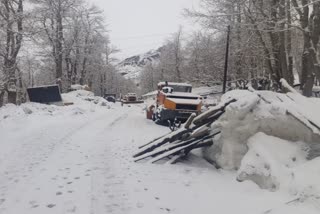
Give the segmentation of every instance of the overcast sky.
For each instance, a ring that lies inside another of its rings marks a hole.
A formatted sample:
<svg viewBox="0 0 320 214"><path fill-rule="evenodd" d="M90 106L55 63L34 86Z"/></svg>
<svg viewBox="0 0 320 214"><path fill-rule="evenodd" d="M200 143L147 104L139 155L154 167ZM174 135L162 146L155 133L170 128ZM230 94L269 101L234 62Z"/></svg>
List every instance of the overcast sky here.
<svg viewBox="0 0 320 214"><path fill-rule="evenodd" d="M155 49L161 45L165 39L178 30L179 25L183 26L184 31L189 32L193 29L193 25L190 20L187 21L182 15L182 10L185 8L197 7L200 0L87 0L90 2L94 3L102 9L104 10L108 25L108 29L110 32L111 42L123 51L118 56L122 58L138 54L143 53L151 49Z"/></svg>

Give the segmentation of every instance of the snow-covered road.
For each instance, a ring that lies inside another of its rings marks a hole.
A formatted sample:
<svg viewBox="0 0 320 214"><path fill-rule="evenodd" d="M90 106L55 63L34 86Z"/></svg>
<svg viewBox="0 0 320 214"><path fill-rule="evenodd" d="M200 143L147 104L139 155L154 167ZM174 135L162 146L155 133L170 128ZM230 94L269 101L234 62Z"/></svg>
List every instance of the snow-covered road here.
<svg viewBox="0 0 320 214"><path fill-rule="evenodd" d="M59 214L66 213L89 214L103 214L107 213L124 214L152 214L163 213L186 214L228 213L258 214L276 208L296 211L293 213L315 213L312 208L294 204L291 208L284 204L293 199L289 195L261 190L254 184L250 182L238 183L233 172L218 171L201 159L193 155L186 162L174 165L134 163L131 158L138 145L145 143L154 138L167 132L168 128L156 125L151 121L145 120L142 104L130 107L117 105L109 109L100 107L95 109L91 107L85 111L80 107L64 107L68 110L51 111L47 114L30 113L16 116L0 114L0 214Z"/></svg>

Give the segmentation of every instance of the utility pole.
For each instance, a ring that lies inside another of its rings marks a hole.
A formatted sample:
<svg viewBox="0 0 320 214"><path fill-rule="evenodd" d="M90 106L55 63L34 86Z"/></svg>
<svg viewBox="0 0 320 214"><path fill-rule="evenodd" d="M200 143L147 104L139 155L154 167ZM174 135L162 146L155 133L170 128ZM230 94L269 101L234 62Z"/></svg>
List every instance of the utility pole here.
<svg viewBox="0 0 320 214"><path fill-rule="evenodd" d="M229 51L230 34L230 24L227 29L227 36L226 49L225 62L224 73L223 88L223 95L226 91L227 79L228 67Z"/></svg>

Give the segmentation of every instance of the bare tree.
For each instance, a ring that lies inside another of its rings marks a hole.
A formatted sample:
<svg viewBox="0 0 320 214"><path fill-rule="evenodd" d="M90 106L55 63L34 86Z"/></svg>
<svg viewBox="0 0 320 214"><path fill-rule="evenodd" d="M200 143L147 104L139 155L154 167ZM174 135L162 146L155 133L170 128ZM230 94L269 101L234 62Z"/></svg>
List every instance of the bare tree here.
<svg viewBox="0 0 320 214"><path fill-rule="evenodd" d="M305 96L312 96L312 90L315 80L315 75L319 81L320 77L320 70L319 51L320 27L320 3L319 1L297 0L292 0L292 3L297 13L298 13L301 29L303 32L303 51L302 62L301 83L301 87ZM312 7L312 10L309 8Z"/></svg>
<svg viewBox="0 0 320 214"><path fill-rule="evenodd" d="M36 4L36 11L38 15L37 19L38 19L42 26L42 28L46 36L46 41L48 41L51 47L51 56L53 57L55 64L55 69L56 81L62 89L63 67L63 61L65 52L64 35L65 31L64 26L64 22L69 18L68 16L72 14L72 11L76 9L82 2L81 0L32 0L32 2Z"/></svg>
<svg viewBox="0 0 320 214"><path fill-rule="evenodd" d="M2 59L3 65L4 83L0 92L0 107L3 103L3 98L6 90L8 94L8 102L16 104L17 100L17 78L16 74L17 70L17 58L22 45L23 37L23 20L24 16L23 9L23 0L16 0L18 1L10 0L2 0L0 4L0 16L2 27L0 28L2 37L5 39L1 41L0 50L0 56Z"/></svg>

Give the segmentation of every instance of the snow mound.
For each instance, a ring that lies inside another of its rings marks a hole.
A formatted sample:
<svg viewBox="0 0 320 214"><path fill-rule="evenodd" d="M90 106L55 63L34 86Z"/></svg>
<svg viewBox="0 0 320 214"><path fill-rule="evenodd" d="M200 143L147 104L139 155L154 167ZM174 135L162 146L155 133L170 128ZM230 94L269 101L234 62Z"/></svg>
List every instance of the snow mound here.
<svg viewBox="0 0 320 214"><path fill-rule="evenodd" d="M105 107L111 108L113 104L114 103L107 102L104 98L97 96L94 95L94 93L86 90L76 90L62 95L64 102L71 102L77 104L83 104L89 102L93 103L93 104Z"/></svg>
<svg viewBox="0 0 320 214"><path fill-rule="evenodd" d="M234 98L238 101L231 104L227 107L224 115L213 125L212 130L221 129L221 134L215 141L215 145L204 151L205 157L211 161L215 162L224 169L239 169L241 161L248 150L248 139L256 134L260 132L276 137L293 142L300 141L307 143L309 145L319 144L320 140L320 130L313 124L320 124L320 115L317 109L320 109L320 105L318 105L310 99L298 95L288 94L281 94L270 92L231 91L223 96L222 100Z"/></svg>
<svg viewBox="0 0 320 214"><path fill-rule="evenodd" d="M36 103L26 103L19 106L14 105L12 104L8 104L0 108L0 121L11 118L16 117L24 116L33 114L42 115L52 115L58 108L58 106L51 105L47 105Z"/></svg>
<svg viewBox="0 0 320 214"><path fill-rule="evenodd" d="M72 105L67 106L63 106L49 105L37 103L25 103L19 106L8 104L0 108L0 123L4 120L13 120L16 118L23 118L30 115L64 116L75 116L82 115L88 113L112 108L114 104L107 102L104 98L96 96L90 91L82 90L77 90L62 95L64 103L72 103Z"/></svg>
<svg viewBox="0 0 320 214"><path fill-rule="evenodd" d="M292 170L295 167L306 162L307 160L307 152L308 148L306 144L299 142L294 143L261 133L257 133L248 140L248 144L249 150L242 160L237 179L239 181L251 180L258 184L261 188L266 189L277 190L280 188L280 184L286 184L287 180L292 180L294 177Z"/></svg>
<svg viewBox="0 0 320 214"><path fill-rule="evenodd" d="M89 91L90 89L88 85L84 85L74 84L75 85L71 85L70 89L73 90L85 90Z"/></svg>
<svg viewBox="0 0 320 214"><path fill-rule="evenodd" d="M235 90L228 93L223 96L221 100L225 100L233 98L238 100L225 108L225 113L212 126L212 130L220 129L222 133L214 138L215 142L213 146L202 150L206 159L215 163L223 169L238 170L238 175L237 180L241 181L250 180L254 182L262 188L272 190L286 190L294 194L301 194L312 195L315 191L319 196L320 192L320 169L319 171L320 155L320 104L319 99L311 98L307 98L295 93L282 94L266 91L256 91L252 92Z"/></svg>
<svg viewBox="0 0 320 214"><path fill-rule="evenodd" d="M307 160L308 146L302 142L293 142L287 141L260 133L258 133L250 138L248 142L249 150L242 160L241 166L238 172L237 181L243 181L248 180L252 181L264 189L268 189L272 191L280 190L288 192L295 196L301 200L308 200L311 198L318 199L320 192L320 172L319 168L320 162L320 157L309 161Z"/></svg>

